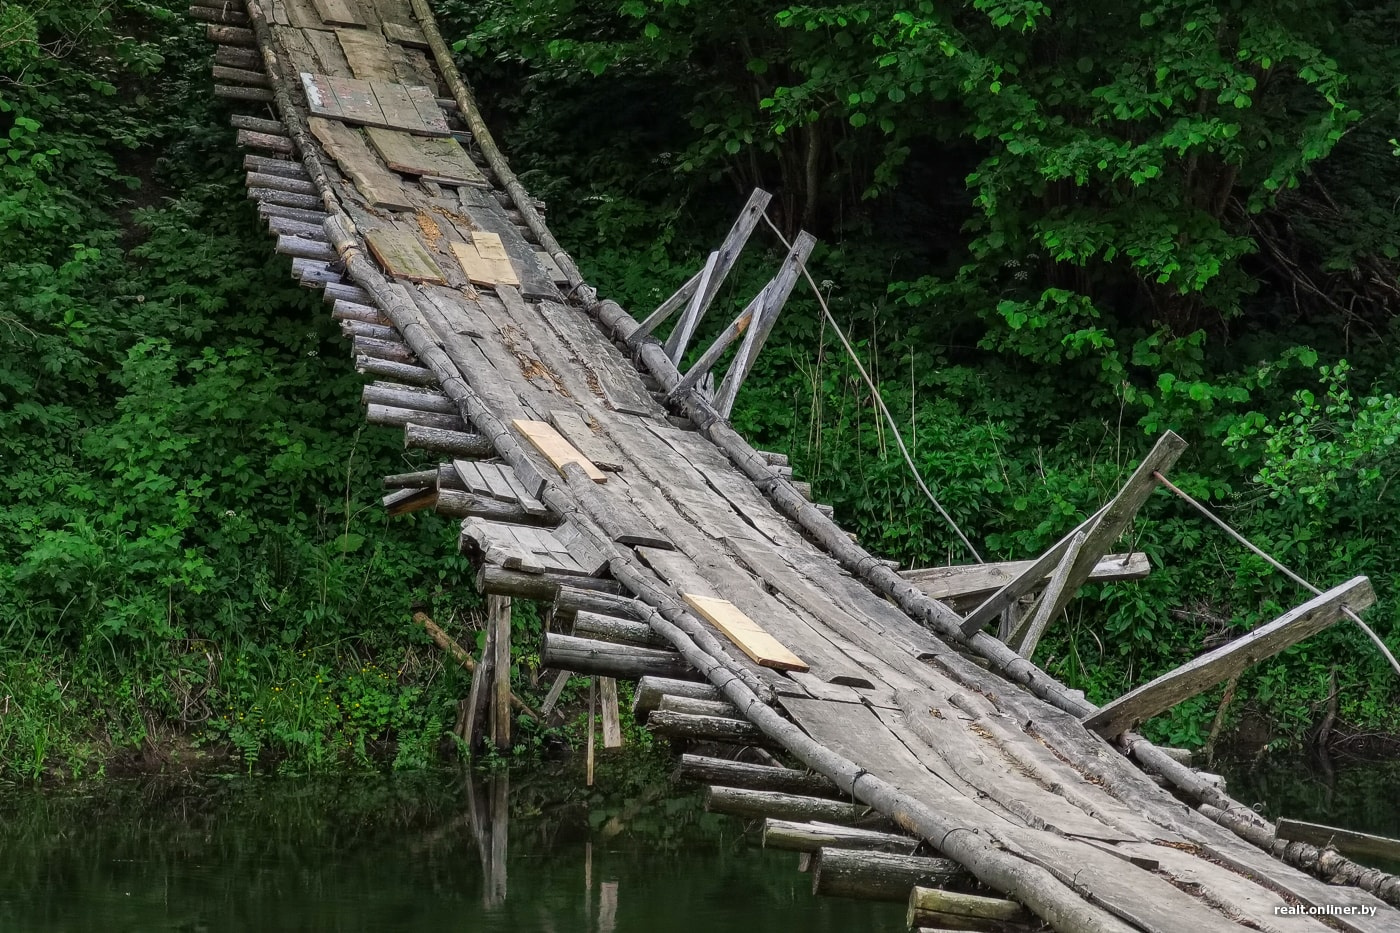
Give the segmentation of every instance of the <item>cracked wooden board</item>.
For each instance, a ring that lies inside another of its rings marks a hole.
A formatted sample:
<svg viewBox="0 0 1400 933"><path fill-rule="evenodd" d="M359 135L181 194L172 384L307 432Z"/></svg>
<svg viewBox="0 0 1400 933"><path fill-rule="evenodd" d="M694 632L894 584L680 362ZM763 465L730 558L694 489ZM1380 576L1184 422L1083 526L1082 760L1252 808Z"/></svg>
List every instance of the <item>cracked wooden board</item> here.
<svg viewBox="0 0 1400 933"><path fill-rule="evenodd" d="M448 138L414 136L407 132L370 126L366 131L369 141L389 168L400 173L419 176L446 184L460 184L487 185L484 176L454 139Z"/></svg>
<svg viewBox="0 0 1400 933"><path fill-rule="evenodd" d="M402 130L418 135L434 137L450 137L451 133L430 89L425 87L378 80L369 80L303 72L300 76L311 114L356 124Z"/></svg>
<svg viewBox="0 0 1400 933"><path fill-rule="evenodd" d="M367 145L360 131L339 121L318 117L308 118L309 127L326 152L336 163L344 174L349 177L370 206L410 211L414 206L400 179L381 165Z"/></svg>
<svg viewBox="0 0 1400 933"><path fill-rule="evenodd" d="M502 247L500 238L495 234L477 231L471 234L471 243L457 242L451 244L452 251L472 284L487 287L506 286L517 287L521 282Z"/></svg>
<svg viewBox="0 0 1400 933"><path fill-rule="evenodd" d="M417 237L400 230L380 229L369 231L365 234L366 243L377 261L388 274L408 281L441 284L444 280L440 269Z"/></svg>

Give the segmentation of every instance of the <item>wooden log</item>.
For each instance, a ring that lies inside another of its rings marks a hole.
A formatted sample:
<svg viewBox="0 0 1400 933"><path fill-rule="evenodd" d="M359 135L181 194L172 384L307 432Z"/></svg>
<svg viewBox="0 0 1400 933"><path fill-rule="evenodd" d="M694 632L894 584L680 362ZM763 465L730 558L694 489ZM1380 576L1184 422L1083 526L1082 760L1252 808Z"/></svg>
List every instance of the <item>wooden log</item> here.
<svg viewBox="0 0 1400 933"><path fill-rule="evenodd" d="M488 624L493 628L495 653L492 693L490 738L498 751L507 751L512 747L510 706L511 632L511 601L508 597L487 596Z"/></svg>
<svg viewBox="0 0 1400 933"><path fill-rule="evenodd" d="M236 136L236 145L242 148L255 149L290 154L294 152L293 142L287 137L244 130L239 130ZM318 199L315 206L322 206Z"/></svg>
<svg viewBox="0 0 1400 933"><path fill-rule="evenodd" d="M215 52L214 59L215 64L239 68L256 69L262 69L262 60L260 55L256 50L226 46L218 46ZM280 121L264 121L277 123L280 128Z"/></svg>
<svg viewBox="0 0 1400 933"><path fill-rule="evenodd" d="M340 327L342 335L350 338L359 337L365 337L393 342L401 342L401 336L393 327L356 321L342 321Z"/></svg>
<svg viewBox="0 0 1400 933"><path fill-rule="evenodd" d="M230 8L214 8L198 5L191 5L188 9L187 13L190 18L200 22L238 26L247 26L249 19L246 13Z"/></svg>
<svg viewBox="0 0 1400 933"><path fill-rule="evenodd" d="M549 573L528 573L508 569L489 563L483 563L476 576L476 586L479 592L545 601L553 601L561 584L584 588L592 588L615 594L621 589L615 581L586 577Z"/></svg>
<svg viewBox="0 0 1400 933"><path fill-rule="evenodd" d="M260 216L266 219L275 218L286 218L319 228L328 215L322 210L310 210L269 203L260 203L257 208ZM342 286L346 288L355 288L352 286ZM336 300L328 296L328 300Z"/></svg>
<svg viewBox="0 0 1400 933"><path fill-rule="evenodd" d="M905 835L858 828L817 821L801 822L770 818L764 821L762 836L763 847L807 853L814 853L823 848L842 848L866 851L876 851L909 856L918 849L921 843L919 839Z"/></svg>
<svg viewBox="0 0 1400 933"><path fill-rule="evenodd" d="M644 623L603 615L589 611L580 611L574 617L573 634L601 641L623 643L655 648L670 648L669 643Z"/></svg>
<svg viewBox="0 0 1400 933"><path fill-rule="evenodd" d="M316 288L322 287L331 282L339 280L340 274L330 269L330 264L323 260L315 260L303 258L294 258L291 263L290 271L292 278L299 281L303 286Z"/></svg>
<svg viewBox="0 0 1400 933"><path fill-rule="evenodd" d="M387 489L422 488L433 486L436 482L437 470L426 470L385 476L383 480L383 487Z"/></svg>
<svg viewBox="0 0 1400 933"><path fill-rule="evenodd" d="M435 377L431 370L422 367L374 358L361 355L355 358L355 367L358 372L415 385L429 385L435 382ZM430 444L414 443L406 436L405 449L414 449L438 450L443 449ZM490 449L489 442L486 442L486 450Z"/></svg>
<svg viewBox="0 0 1400 933"><path fill-rule="evenodd" d="M964 921L986 921L989 925L954 927L960 929L999 930L1030 923L1034 918L1023 906L1013 901L947 891L936 888L916 887L908 894L907 923L911 927L947 925L950 917Z"/></svg>
<svg viewBox="0 0 1400 933"><path fill-rule="evenodd" d="M764 451L755 451L755 453L771 466L780 467L790 467L790 459L788 455L780 452Z"/></svg>
<svg viewBox="0 0 1400 933"><path fill-rule="evenodd" d="M415 363L418 359L407 346L397 341L381 340L373 338L358 337L353 340L354 352L358 355L368 356L403 363Z"/></svg>
<svg viewBox="0 0 1400 933"><path fill-rule="evenodd" d="M1306 843L1320 849L1331 848L1353 857L1371 857L1400 863L1400 840L1367 833L1285 818L1276 822L1275 832L1279 839Z"/></svg>
<svg viewBox="0 0 1400 933"><path fill-rule="evenodd" d="M328 243L289 235L280 235L278 239L275 248L278 253L295 258L303 258L329 262L334 262L337 258L336 252Z"/></svg>
<svg viewBox="0 0 1400 933"><path fill-rule="evenodd" d="M234 85L214 85L214 96L224 99L257 102L272 102L273 94L270 89L262 87L249 87Z"/></svg>
<svg viewBox="0 0 1400 933"><path fill-rule="evenodd" d="M470 492L453 463L439 463L436 472L436 484L438 489Z"/></svg>
<svg viewBox="0 0 1400 933"><path fill-rule="evenodd" d="M394 517L434 507L437 496L437 491L430 487L425 488L407 488L401 489L382 497L382 503L389 515Z"/></svg>
<svg viewBox="0 0 1400 933"><path fill-rule="evenodd" d="M541 666L571 671L577 674L591 674L621 679L635 680L645 676L684 677L689 669L675 652L598 641L555 633L546 633L540 657Z"/></svg>
<svg viewBox="0 0 1400 933"><path fill-rule="evenodd" d="M461 645L437 625L425 613L417 612L412 617L414 622L424 629L437 646L449 654L456 662L470 673L476 672L477 667L476 663ZM542 721L543 716L513 693L509 697L512 706L537 721Z"/></svg>
<svg viewBox="0 0 1400 933"><path fill-rule="evenodd" d="M265 88L270 86L268 77L262 72L249 69L244 69L218 65L214 65L211 70L214 79L234 82L254 87L260 87Z"/></svg>
<svg viewBox="0 0 1400 933"><path fill-rule="evenodd" d="M821 775L789 768L755 764L692 754L683 754L675 773L675 777L701 784L713 784L740 788L836 799L843 796L837 787ZM669 696L664 699L668 701L682 698ZM688 702L712 702L692 699Z"/></svg>
<svg viewBox="0 0 1400 933"><path fill-rule="evenodd" d="M658 709L662 700L668 696L674 696L715 701L723 699L723 694L709 683L669 678L648 676L640 679L635 687L632 712L638 722L645 722L651 713Z"/></svg>
<svg viewBox="0 0 1400 933"><path fill-rule="evenodd" d="M967 599L989 595L1031 567L1034 561L1008 561L1002 562L907 570L900 572L901 576L930 597L942 600ZM1150 573L1150 563L1145 553L1137 552L1104 556L1092 570L1089 578L1093 583L1143 579ZM1048 581L1048 572L1042 579Z"/></svg>
<svg viewBox="0 0 1400 933"><path fill-rule="evenodd" d="M739 718L739 711L728 702L675 696L664 696L658 706L661 711L701 716L712 716L724 718Z"/></svg>
<svg viewBox="0 0 1400 933"><path fill-rule="evenodd" d="M253 172L248 172L245 184L247 188L261 188L316 196L317 204L321 203L316 185L307 179L280 174Z"/></svg>
<svg viewBox="0 0 1400 933"><path fill-rule="evenodd" d="M449 398L436 392L426 392L382 382L369 383L363 387L361 401L367 405L374 404L425 412L430 412L458 416L457 407Z"/></svg>
<svg viewBox="0 0 1400 933"><path fill-rule="evenodd" d="M392 322L374 307L344 300L336 300L333 305L332 312L332 317L338 320L355 320L363 322L390 326Z"/></svg>
<svg viewBox="0 0 1400 933"><path fill-rule="evenodd" d="M455 430L447 430L415 423L404 425L405 438L404 449L421 449L463 458L479 458L491 455L493 451L490 441L482 435ZM362 366L362 371L389 376L394 375L382 368L377 370Z"/></svg>
<svg viewBox="0 0 1400 933"><path fill-rule="evenodd" d="M371 404L366 407L366 419L372 424L390 427L401 427L412 424L460 432L466 427L458 415L413 410L383 405Z"/></svg>
<svg viewBox="0 0 1400 933"><path fill-rule="evenodd" d="M1150 718L1240 673L1258 661L1271 657L1335 623L1348 608L1359 611L1375 603L1375 594L1367 577L1359 576L1310 600L1271 622L1135 689L1081 719L1086 726L1106 735L1117 735L1132 727L1134 723Z"/></svg>
<svg viewBox="0 0 1400 933"><path fill-rule="evenodd" d="M254 33L249 29L233 26L227 26L210 24L206 26L206 40L218 44L246 48L254 48L256 44Z"/></svg>
<svg viewBox="0 0 1400 933"><path fill-rule="evenodd" d="M811 862L812 888L814 895L845 897L896 902L907 902L914 887L944 887L969 880L966 872L953 860L833 847L818 849Z"/></svg>
<svg viewBox="0 0 1400 933"><path fill-rule="evenodd" d="M302 238L315 239L320 233L320 226L280 217L267 217L266 221L270 232L277 236L287 235Z"/></svg>
<svg viewBox="0 0 1400 933"><path fill-rule="evenodd" d="M754 725L746 720L727 717L696 715L666 711L658 708L650 713L647 720L647 727L653 734L678 741L717 742L739 745L748 745L769 748L778 747Z"/></svg>
<svg viewBox="0 0 1400 933"><path fill-rule="evenodd" d="M257 188L248 188L247 193L249 198L261 202L280 205L308 210L314 210L323 205L321 199L316 195L285 191L277 189Z"/></svg>
<svg viewBox="0 0 1400 933"><path fill-rule="evenodd" d="M541 527L552 527L555 521L528 512L517 504L474 494L464 490L445 488L438 486L437 498L434 508L439 514L455 518L475 517L493 521Z"/></svg>
<svg viewBox="0 0 1400 933"><path fill-rule="evenodd" d="M702 794L705 810L751 819L768 818L795 821L818 821L843 825L888 824L886 818L859 803L783 793L718 786L708 786Z"/></svg>
<svg viewBox="0 0 1400 933"><path fill-rule="evenodd" d="M551 611L552 618L555 623L571 624L578 612L591 612L603 615L633 620L641 619L640 607L631 597L616 596L587 589L565 586L560 588Z"/></svg>
<svg viewBox="0 0 1400 933"><path fill-rule="evenodd" d="M286 126L280 120L256 117L249 115L235 114L230 116L230 125L236 129L243 130L258 134L286 138L290 152L291 141L287 136ZM261 64L260 54L256 50L245 52Z"/></svg>

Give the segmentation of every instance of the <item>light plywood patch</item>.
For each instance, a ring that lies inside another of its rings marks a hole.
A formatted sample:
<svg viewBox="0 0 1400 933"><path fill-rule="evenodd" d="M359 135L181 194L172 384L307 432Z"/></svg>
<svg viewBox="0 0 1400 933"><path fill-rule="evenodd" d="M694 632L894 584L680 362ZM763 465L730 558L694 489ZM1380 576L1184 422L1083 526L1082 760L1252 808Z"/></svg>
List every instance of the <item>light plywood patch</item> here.
<svg viewBox="0 0 1400 933"><path fill-rule="evenodd" d="M729 601L712 597L683 593L682 598L699 614L723 633L749 657L761 666L777 670L806 672L809 668L806 663Z"/></svg>
<svg viewBox="0 0 1400 933"><path fill-rule="evenodd" d="M513 419L512 424L554 467L562 472L564 465L570 463L579 465L594 483L606 483L607 476L562 437L554 427L545 422L520 419Z"/></svg>
<svg viewBox="0 0 1400 933"><path fill-rule="evenodd" d="M518 287L520 280L499 236L493 233L477 231L471 234L472 243L452 243L452 250L473 285L492 286L500 285Z"/></svg>
<svg viewBox="0 0 1400 933"><path fill-rule="evenodd" d="M440 269L416 236L400 230L380 229L366 232L365 240L375 258L388 274L410 281L443 284L444 280Z"/></svg>
<svg viewBox="0 0 1400 933"><path fill-rule="evenodd" d="M424 49L429 48L429 44L421 30L415 25L407 25L394 22L384 21L383 30L388 39L404 46Z"/></svg>

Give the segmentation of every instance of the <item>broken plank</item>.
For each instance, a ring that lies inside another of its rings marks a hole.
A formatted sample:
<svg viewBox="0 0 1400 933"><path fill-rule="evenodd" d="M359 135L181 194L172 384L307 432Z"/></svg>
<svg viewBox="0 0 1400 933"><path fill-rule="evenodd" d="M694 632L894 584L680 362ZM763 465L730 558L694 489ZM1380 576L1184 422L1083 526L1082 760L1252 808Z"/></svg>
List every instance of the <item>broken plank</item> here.
<svg viewBox="0 0 1400 933"><path fill-rule="evenodd" d="M727 600L682 592L682 597L688 605L723 633L748 656L759 665L773 669L806 672L809 668L804 661Z"/></svg>
<svg viewBox="0 0 1400 933"><path fill-rule="evenodd" d="M365 232L365 241L375 258L388 274L410 281L440 284L444 281L441 270L416 236L400 230L380 229Z"/></svg>
<svg viewBox="0 0 1400 933"><path fill-rule="evenodd" d="M604 748L613 749L622 747L623 741L618 704L618 696L616 680L610 677L599 677L598 682L600 690Z"/></svg>
<svg viewBox="0 0 1400 933"><path fill-rule="evenodd" d="M1369 579L1359 576L1306 602L1273 621L1129 692L1084 718L1083 725L1106 735L1118 735L1138 722L1152 717L1240 673L1253 664L1273 656L1335 623L1347 609L1358 611L1373 604L1376 598Z"/></svg>
<svg viewBox="0 0 1400 933"><path fill-rule="evenodd" d="M335 34L355 79L365 80L379 78L393 80L397 77L387 43L379 33L360 29L336 29Z"/></svg>
<svg viewBox="0 0 1400 933"><path fill-rule="evenodd" d="M1033 560L914 569L900 572L900 576L931 598L943 600L963 599L988 595L1014 579L1032 566ZM1109 582L1141 579L1149 575L1151 567L1147 555L1141 552L1104 556L1094 567L1088 579L1093 582ZM1047 573L1042 579L1042 583L1049 580Z"/></svg>
<svg viewBox="0 0 1400 933"><path fill-rule="evenodd" d="M606 483L607 476L566 440L549 423L522 419L513 419L512 424L554 467L562 473L564 464L573 463L581 467L591 480L597 483Z"/></svg>
<svg viewBox="0 0 1400 933"><path fill-rule="evenodd" d="M486 184L484 176L454 139L416 136L404 131L376 127L366 130L370 142L390 169L406 174L431 177L435 180L482 185Z"/></svg>

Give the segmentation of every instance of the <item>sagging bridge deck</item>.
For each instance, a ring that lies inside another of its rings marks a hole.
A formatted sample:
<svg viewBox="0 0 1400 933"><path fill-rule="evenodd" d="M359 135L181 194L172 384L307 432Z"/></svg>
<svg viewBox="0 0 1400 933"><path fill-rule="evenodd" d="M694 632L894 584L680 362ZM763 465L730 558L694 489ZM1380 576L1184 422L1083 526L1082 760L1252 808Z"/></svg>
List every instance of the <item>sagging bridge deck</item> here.
<svg viewBox="0 0 1400 933"><path fill-rule="evenodd" d="M1041 921L1060 931L1398 931L1400 881L1321 849L1276 839L1272 827L1213 783L1127 730L1138 720L1223 677L1242 656L1201 659L1193 672L1100 711L1029 663L1042 630L1087 578L1142 575L1142 555L1102 559L1183 445L1168 435L1114 500L1038 561L902 576L851 541L792 479L783 457L752 450L724 418L812 243L800 237L772 283L688 373L677 370L696 325L767 201L758 192L707 266L642 324L588 288L497 150L422 0L197 0L190 13L210 26L218 94L265 110L233 118L247 156L248 188L302 283L323 289L354 348L372 423L404 427L406 444L447 455L439 469L389 477L391 513L428 508L463 519L462 545L480 560L479 586L490 596L490 637L467 703L469 723L484 709L500 742L510 731L509 682L488 672L508 668L510 596L553 603L547 662L604 677L641 677L636 713L662 735L769 747L798 766L748 765L686 755L684 770L711 783L712 807L768 819L772 842L810 851L829 888L913 892L910 925L1015 930ZM1272 653L1374 597L1363 577L1313 600L1260 636L1254 657ZM709 370L732 343L736 359L717 388ZM1323 919L1285 908L1355 908ZM649 333L671 316L679 318L664 345ZM962 882L996 898L939 893ZM615 735L615 695L604 707L605 735ZM1039 590L1039 601L1021 615L1016 606ZM981 630L1001 618L1000 638Z"/></svg>

